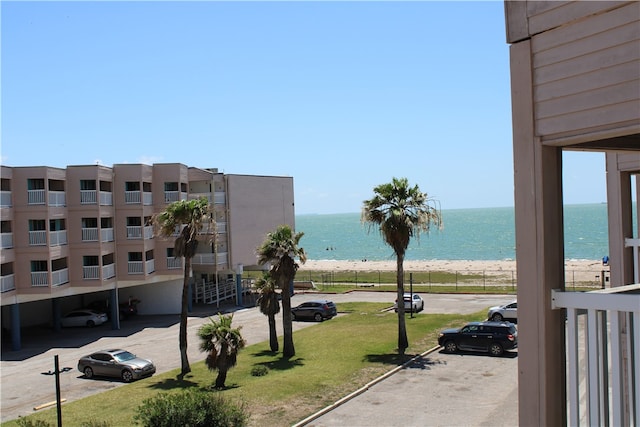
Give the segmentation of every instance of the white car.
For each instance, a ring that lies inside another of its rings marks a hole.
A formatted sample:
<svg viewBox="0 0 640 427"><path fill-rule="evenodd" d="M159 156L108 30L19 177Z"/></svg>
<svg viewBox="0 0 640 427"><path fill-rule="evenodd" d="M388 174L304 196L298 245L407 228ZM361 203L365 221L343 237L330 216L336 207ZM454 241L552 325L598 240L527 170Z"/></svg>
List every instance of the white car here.
<svg viewBox="0 0 640 427"><path fill-rule="evenodd" d="M61 320L61 325L64 327L84 327L82 326L91 327L97 326L107 322L108 318L106 314L87 309L81 309L72 311L63 316Z"/></svg>
<svg viewBox="0 0 640 427"><path fill-rule="evenodd" d="M417 294L405 293L403 298L404 302L404 306L405 312L409 311L418 312L424 310L424 300ZM398 312L397 311L397 299L394 304L394 311Z"/></svg>
<svg viewBox="0 0 640 427"><path fill-rule="evenodd" d="M491 307L488 311L487 319L494 321L501 321L506 320L517 321L517 301L513 301L504 305Z"/></svg>

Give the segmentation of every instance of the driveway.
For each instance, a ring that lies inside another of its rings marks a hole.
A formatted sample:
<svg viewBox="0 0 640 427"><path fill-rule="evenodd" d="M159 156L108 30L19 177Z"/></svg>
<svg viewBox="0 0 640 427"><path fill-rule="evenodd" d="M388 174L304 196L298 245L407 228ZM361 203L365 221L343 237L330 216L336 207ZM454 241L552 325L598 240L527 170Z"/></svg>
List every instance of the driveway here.
<svg viewBox="0 0 640 427"><path fill-rule="evenodd" d="M17 352L7 351L9 346L2 346L2 359L0 363L1 395L1 422L34 413L34 407L55 401L55 381L53 376L41 374L54 369L54 356L59 355L60 368L69 367L73 369L60 375L62 398L71 401L123 385L118 381L98 381L85 379L75 366L79 358L94 351L107 348L124 348L141 356L154 360L159 374L180 367L180 357L178 346L179 315L164 316L142 316L123 322L120 330L111 330L107 324L91 329L85 328L65 329L59 332L44 328L31 329L23 333L23 349ZM269 340L266 318L255 308L217 307L196 307L188 321L188 354L191 364L205 358L198 348L196 332L200 325L220 311L234 311L234 325L242 326L243 336L249 345ZM424 294L426 313L471 313L513 300L513 296L446 295ZM292 306L316 298L326 298L338 303L348 301L388 302L391 307L395 298L395 293L368 292L353 292L348 294L297 294L292 299ZM294 322L294 331L315 324L312 322ZM493 363L493 359L482 356L471 358L482 364ZM451 362L441 363L446 367ZM514 384L517 376L513 375ZM445 355L454 358L458 356Z"/></svg>

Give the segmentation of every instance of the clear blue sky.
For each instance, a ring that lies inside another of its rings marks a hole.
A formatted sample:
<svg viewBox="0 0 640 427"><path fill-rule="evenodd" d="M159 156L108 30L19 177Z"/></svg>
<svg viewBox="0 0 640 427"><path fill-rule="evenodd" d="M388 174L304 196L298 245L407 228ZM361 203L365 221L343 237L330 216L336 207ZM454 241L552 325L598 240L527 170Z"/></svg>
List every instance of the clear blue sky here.
<svg viewBox="0 0 640 427"><path fill-rule="evenodd" d="M199 167L215 167L227 174L278 175L293 176L297 214L358 212L376 185L389 182L393 176L407 178L440 203L443 209L513 206L513 178L509 62L505 31L503 2L337 2L2 2L1 6L2 164L10 166L139 163L178 163ZM566 154L565 203L589 203L605 201L604 155L598 154Z"/></svg>

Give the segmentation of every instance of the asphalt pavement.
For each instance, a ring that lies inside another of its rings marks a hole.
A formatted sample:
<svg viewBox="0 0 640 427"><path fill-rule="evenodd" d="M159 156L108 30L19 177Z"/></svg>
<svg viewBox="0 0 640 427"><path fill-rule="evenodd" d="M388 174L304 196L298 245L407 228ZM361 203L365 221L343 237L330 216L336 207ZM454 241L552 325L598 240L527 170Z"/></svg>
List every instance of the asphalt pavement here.
<svg viewBox="0 0 640 427"><path fill-rule="evenodd" d="M481 355L443 355L438 349L424 354L405 367L398 368L379 380L304 421L301 425L322 426L406 426L517 425L517 351L499 359ZM77 360L86 354L106 348L123 348L154 360L159 373L180 367L180 357L177 344L179 315L164 316L142 316L122 323L120 330L112 330L106 325L94 328L75 328L54 332L47 328L31 328L23 334L23 349L15 352L3 345L0 366L0 409L2 422L34 413L36 407L55 401L55 385L53 377L41 374L53 370L54 355L59 355L60 367L72 367L70 371L59 375L64 400L71 401L124 385L119 381L88 381L76 368ZM192 363L203 358L196 344L196 331L202 323L219 311L234 312L234 325L242 326L243 336L250 345L268 340L268 333L263 316L256 308L222 307L205 306L196 308L189 319L189 359ZM423 313L471 313L513 300L514 296L486 295L425 294L426 307ZM297 294L292 299L293 306L314 298L327 298L335 302L358 301L393 302L396 294L380 292L353 292L348 294ZM314 322L294 322L294 330L310 326Z"/></svg>

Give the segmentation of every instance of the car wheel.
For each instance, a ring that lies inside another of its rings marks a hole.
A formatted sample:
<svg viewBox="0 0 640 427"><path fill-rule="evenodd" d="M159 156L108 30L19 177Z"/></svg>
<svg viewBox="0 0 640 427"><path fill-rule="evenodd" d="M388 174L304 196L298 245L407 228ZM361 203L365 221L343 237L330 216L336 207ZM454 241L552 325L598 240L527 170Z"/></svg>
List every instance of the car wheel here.
<svg viewBox="0 0 640 427"><path fill-rule="evenodd" d="M133 375L131 371L127 370L123 370L121 374L121 377L124 382L131 382L133 379Z"/></svg>
<svg viewBox="0 0 640 427"><path fill-rule="evenodd" d="M91 328L95 326L95 322L93 320L89 320L89 322L88 320L86 324L87 326L87 327Z"/></svg>
<svg viewBox="0 0 640 427"><path fill-rule="evenodd" d="M449 353L455 353L457 350L457 346L455 342L450 340L450 341L445 342L444 347L445 351Z"/></svg>
<svg viewBox="0 0 640 427"><path fill-rule="evenodd" d="M503 316L499 313L494 313L492 317L491 318L493 321L500 322L503 320Z"/></svg>
<svg viewBox="0 0 640 427"><path fill-rule="evenodd" d="M490 355L495 356L501 356L503 353L503 349L501 345L497 343L492 343L489 348L489 351Z"/></svg>
<svg viewBox="0 0 640 427"><path fill-rule="evenodd" d="M94 374L94 373L91 367L85 367L83 371L84 375L87 379L89 379L93 378Z"/></svg>
<svg viewBox="0 0 640 427"><path fill-rule="evenodd" d="M321 314L320 313L316 313L314 316L314 320L318 322L321 322L323 319Z"/></svg>
<svg viewBox="0 0 640 427"><path fill-rule="evenodd" d="M420 311L423 311L424 309L424 302L422 302L420 309Z"/></svg>

